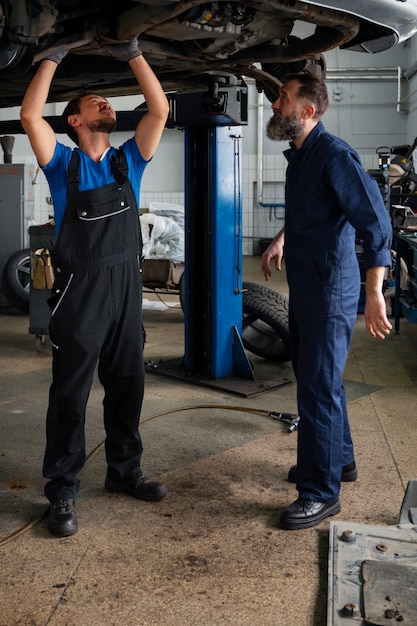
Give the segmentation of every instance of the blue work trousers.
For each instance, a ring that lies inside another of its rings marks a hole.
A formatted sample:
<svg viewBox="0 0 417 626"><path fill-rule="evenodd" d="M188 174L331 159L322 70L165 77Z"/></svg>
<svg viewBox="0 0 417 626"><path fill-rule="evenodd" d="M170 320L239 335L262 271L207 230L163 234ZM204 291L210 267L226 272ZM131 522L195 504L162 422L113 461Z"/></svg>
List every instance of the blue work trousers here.
<svg viewBox="0 0 417 626"><path fill-rule="evenodd" d="M321 502L332 501L339 496L342 467L353 462L354 453L347 412L345 391L342 379L357 313L360 285L360 274L354 247L351 242L335 251L296 249L286 252L286 266L290 291L289 304L290 343L292 362L297 381L297 397L300 420L298 431L297 470L297 487L300 497Z"/></svg>

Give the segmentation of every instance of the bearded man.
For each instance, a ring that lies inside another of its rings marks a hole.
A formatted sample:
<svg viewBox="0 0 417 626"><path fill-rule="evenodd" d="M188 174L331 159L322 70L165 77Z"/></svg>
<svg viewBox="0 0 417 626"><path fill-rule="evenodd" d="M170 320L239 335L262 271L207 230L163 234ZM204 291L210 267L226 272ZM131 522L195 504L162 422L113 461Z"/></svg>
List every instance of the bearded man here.
<svg viewBox="0 0 417 626"><path fill-rule="evenodd" d="M288 481L296 483L298 498L281 513L280 526L289 530L312 527L341 510L339 495L342 481L354 481L358 477L348 417L345 392L342 379L357 313L360 290L360 273L355 247L357 237L363 241L363 263L366 274L366 300L364 316L367 329L372 337L384 338L392 327L388 319L382 290L386 268L391 265L391 246L392 228L377 182L363 169L358 155L347 143L326 131L321 119L328 107L328 96L325 82L314 75L306 73L287 76L272 107L274 113L267 126L267 137L277 141L290 140L290 149L284 152L288 162L285 191L285 224L262 255L261 269L267 281L271 276L270 263L280 270L284 255L289 289L290 354L297 383L297 400L300 419L298 430L297 463L289 469Z"/></svg>

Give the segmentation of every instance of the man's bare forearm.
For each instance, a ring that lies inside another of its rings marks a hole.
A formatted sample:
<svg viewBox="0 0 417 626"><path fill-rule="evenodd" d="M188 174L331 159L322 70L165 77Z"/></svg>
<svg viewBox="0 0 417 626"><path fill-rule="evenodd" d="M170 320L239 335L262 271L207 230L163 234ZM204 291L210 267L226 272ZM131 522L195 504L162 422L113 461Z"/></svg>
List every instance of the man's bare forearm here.
<svg viewBox="0 0 417 626"><path fill-rule="evenodd" d="M386 268L382 266L378 266L370 268L366 271L366 279L365 288L366 294L381 293L384 279L386 271Z"/></svg>
<svg viewBox="0 0 417 626"><path fill-rule="evenodd" d="M30 83L26 91L22 104L20 115L21 122L24 129L27 134L34 152L40 165L43 166L49 162L53 155L56 143L56 137L53 130L43 117L43 113L46 102L48 98L50 86L57 67L57 63L50 60L44 60L41 63Z"/></svg>
<svg viewBox="0 0 417 626"><path fill-rule="evenodd" d="M143 55L130 59L129 64L136 78L146 101L148 110L153 116L162 118L165 125L169 109L167 98L159 81Z"/></svg>
<svg viewBox="0 0 417 626"><path fill-rule="evenodd" d="M47 101L52 80L56 71L57 65L54 61L44 60L40 65L35 75L31 81L26 91L21 108L21 118L22 124L25 129L25 124L31 124L42 118L45 105Z"/></svg>

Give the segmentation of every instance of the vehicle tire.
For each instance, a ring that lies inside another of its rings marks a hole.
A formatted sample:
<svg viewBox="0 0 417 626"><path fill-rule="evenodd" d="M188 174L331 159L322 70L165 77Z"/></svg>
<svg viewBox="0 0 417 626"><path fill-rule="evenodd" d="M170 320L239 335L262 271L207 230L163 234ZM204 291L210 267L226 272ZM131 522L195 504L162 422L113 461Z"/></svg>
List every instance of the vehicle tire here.
<svg viewBox="0 0 417 626"><path fill-rule="evenodd" d="M267 299L276 302L280 309L285 309L288 316L288 299L286 296L267 286L262 284L251 282L243 282L242 287L243 291L251 295Z"/></svg>
<svg viewBox="0 0 417 626"><path fill-rule="evenodd" d="M31 264L30 249L24 249L12 255L8 260L3 270L1 283L2 289L8 301L22 313L29 314L30 284Z"/></svg>
<svg viewBox="0 0 417 626"><path fill-rule="evenodd" d="M284 296L275 292L280 298L269 298L246 291L243 295L243 304L242 341L245 349L263 358L276 362L290 361L289 340L288 302Z"/></svg>

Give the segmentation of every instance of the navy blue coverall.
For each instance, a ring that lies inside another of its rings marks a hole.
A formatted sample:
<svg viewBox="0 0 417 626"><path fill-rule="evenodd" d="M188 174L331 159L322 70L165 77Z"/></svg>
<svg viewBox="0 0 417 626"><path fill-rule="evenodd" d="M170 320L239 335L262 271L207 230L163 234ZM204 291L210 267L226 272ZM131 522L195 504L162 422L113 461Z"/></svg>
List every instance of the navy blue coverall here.
<svg viewBox="0 0 417 626"><path fill-rule="evenodd" d="M141 256L142 244L137 204L132 187L127 177L127 165L123 152L119 150L111 165L115 182L92 190L79 191L78 154L74 150L68 172L68 202L53 255L56 277L49 302L51 307L50 336L53 347L53 378L50 390L46 424L47 440L43 470L44 476L49 479L45 486L45 495L52 502L59 499L76 497L79 487L78 474L86 461L85 440L85 411L97 362L99 379L105 389L104 404L105 447L108 479L117 481L139 478L142 473L140 467L142 444L138 429L144 389Z"/></svg>
<svg viewBox="0 0 417 626"><path fill-rule="evenodd" d="M355 238L363 240L363 269L378 266L391 266L390 252L392 229L377 182L362 168L358 155L346 142L327 132L319 121L298 150L294 145L284 153L288 161L285 198L285 237L284 252L289 290L289 317L291 358L297 382L297 397L300 420L298 434L297 467L297 488L301 498L321 502L338 499L342 467L354 462L354 451L348 419L345 392L342 379L357 313L360 285L360 271L355 249Z"/></svg>

